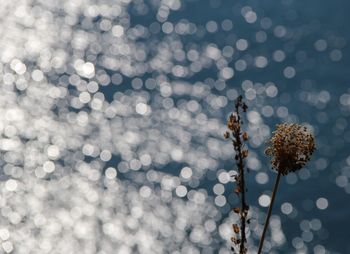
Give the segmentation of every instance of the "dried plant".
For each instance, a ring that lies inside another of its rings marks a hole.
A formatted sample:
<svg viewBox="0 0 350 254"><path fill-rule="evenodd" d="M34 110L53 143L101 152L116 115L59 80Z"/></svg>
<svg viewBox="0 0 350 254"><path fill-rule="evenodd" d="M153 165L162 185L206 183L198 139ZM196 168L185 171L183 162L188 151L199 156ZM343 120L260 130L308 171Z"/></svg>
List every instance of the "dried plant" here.
<svg viewBox="0 0 350 254"><path fill-rule="evenodd" d="M247 241L246 236L246 224L250 222L247 217L248 213L249 207L246 202L246 191L244 174L245 172L245 166L244 161L248 154L248 149L245 148L244 142L248 140L248 134L242 131L242 126L243 122L240 115L241 111L246 112L247 106L243 101L242 96L239 96L235 103L235 112L231 114L227 123L228 131L225 132L224 137L232 141L233 148L235 152L235 158L238 174L234 176L237 185L234 191L240 198L241 206L232 210L240 216L240 227L237 223L232 225L235 236L231 238L231 240L235 247L231 247L233 252L237 249L239 249L239 254L243 254L247 253L247 249L245 245Z"/></svg>
<svg viewBox="0 0 350 254"><path fill-rule="evenodd" d="M310 160L311 156L315 150L315 141L314 137L307 129L307 128L297 124L281 124L277 126L276 131L273 132L274 134L268 142L268 147L265 152L267 156L271 157L272 168L278 173L274 187L268 212L259 246L258 253L259 254L261 253L265 236L272 210L273 205L278 187L279 182L281 175L286 175L291 172L299 170Z"/></svg>
<svg viewBox="0 0 350 254"><path fill-rule="evenodd" d="M269 145L265 152L267 156L272 157L271 163L273 168L274 169L284 175L288 174L289 172L293 172L300 169L309 161L311 156L315 149L315 143L313 135L307 131L307 128L297 124L279 124L273 136L269 141L268 144Z"/></svg>

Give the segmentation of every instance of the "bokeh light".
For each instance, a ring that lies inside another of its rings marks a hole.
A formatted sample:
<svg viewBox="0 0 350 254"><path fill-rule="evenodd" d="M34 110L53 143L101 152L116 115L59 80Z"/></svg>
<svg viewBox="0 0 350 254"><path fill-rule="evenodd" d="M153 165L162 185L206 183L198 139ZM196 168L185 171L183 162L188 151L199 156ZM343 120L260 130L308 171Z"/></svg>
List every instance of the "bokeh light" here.
<svg viewBox="0 0 350 254"><path fill-rule="evenodd" d="M326 2L310 1L306 3L290 0L273 1L167 0L158 1L130 0L107 0L15 1L3 0L0 9L2 20L0 27L0 150L1 158L0 205L0 252L9 253L207 253L230 253L231 224L240 219L231 210L239 201L233 192L235 170L231 145L222 138L226 120L238 95L243 94L249 107L244 123L249 134L248 187L251 222L248 234L248 253L255 253L262 230L263 219L270 201L270 192L275 174L271 171L263 152L276 122L298 122L306 125L316 136L317 152L307 168L284 177L264 249L266 253L349 253L350 247L344 236L349 225L346 215L350 212L347 202L350 191L349 119L350 111L350 91L348 83L348 32L340 25L348 23L348 1Z"/></svg>

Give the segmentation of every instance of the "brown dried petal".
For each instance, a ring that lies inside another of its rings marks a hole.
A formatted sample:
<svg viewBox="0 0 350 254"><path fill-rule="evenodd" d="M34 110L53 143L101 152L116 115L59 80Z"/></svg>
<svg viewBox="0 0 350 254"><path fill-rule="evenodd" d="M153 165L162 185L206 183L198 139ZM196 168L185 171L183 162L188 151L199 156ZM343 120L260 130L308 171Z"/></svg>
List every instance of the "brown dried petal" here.
<svg viewBox="0 0 350 254"><path fill-rule="evenodd" d="M244 132L242 136L244 141L247 141L248 139L248 133L246 132Z"/></svg>
<svg viewBox="0 0 350 254"><path fill-rule="evenodd" d="M239 233L240 229L238 225L237 224L233 224L232 227L233 227L233 231L237 234Z"/></svg>
<svg viewBox="0 0 350 254"><path fill-rule="evenodd" d="M224 138L227 139L230 137L230 134L227 130L224 134Z"/></svg>
<svg viewBox="0 0 350 254"><path fill-rule="evenodd" d="M234 212L238 214L239 212L240 214L240 208L237 207L233 209Z"/></svg>

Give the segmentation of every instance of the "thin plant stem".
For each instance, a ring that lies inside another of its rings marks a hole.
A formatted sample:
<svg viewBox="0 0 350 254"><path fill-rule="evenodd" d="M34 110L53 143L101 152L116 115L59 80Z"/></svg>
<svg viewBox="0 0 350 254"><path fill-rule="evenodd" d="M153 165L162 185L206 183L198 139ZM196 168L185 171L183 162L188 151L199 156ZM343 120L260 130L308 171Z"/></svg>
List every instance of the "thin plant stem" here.
<svg viewBox="0 0 350 254"><path fill-rule="evenodd" d="M238 143L238 150L237 148L238 156L238 166L240 179L239 180L241 192L241 236L240 249L239 254L244 254L245 252L246 235L245 231L246 225L246 217L245 212L246 208L245 193L245 186L244 169L244 165L242 151L242 145L243 145L240 137L241 133L240 127L235 136L236 140ZM237 104L236 108L236 112L238 120L239 123L240 121L239 108Z"/></svg>
<svg viewBox="0 0 350 254"><path fill-rule="evenodd" d="M264 227L260 242L258 252L258 254L261 254L262 249L265 237L266 232L269 224L269 221L271 214L273 206L277 191L282 171L281 170L277 172L279 173L278 174L275 183L272 195L270 204Z"/></svg>
<svg viewBox="0 0 350 254"><path fill-rule="evenodd" d="M245 230L246 226L246 208L245 193L244 170L243 163L242 159L240 159L241 181L241 188L243 189L242 193L241 204L242 213L243 211L244 215L245 216L241 216L241 240L240 249L240 253L245 253L246 234ZM241 151L240 152L241 154Z"/></svg>

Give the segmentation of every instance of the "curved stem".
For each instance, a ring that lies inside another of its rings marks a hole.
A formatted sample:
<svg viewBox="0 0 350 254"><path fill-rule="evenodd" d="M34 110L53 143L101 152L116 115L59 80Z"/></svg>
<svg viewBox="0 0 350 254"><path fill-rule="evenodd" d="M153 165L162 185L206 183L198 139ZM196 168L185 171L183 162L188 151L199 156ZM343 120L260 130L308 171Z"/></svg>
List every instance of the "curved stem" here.
<svg viewBox="0 0 350 254"><path fill-rule="evenodd" d="M262 249L266 232L269 224L269 221L271 214L273 206L273 205L277 191L281 175L281 171L279 171L276 179L273 191L269 208L265 223L262 235L259 246L258 253L259 254L261 254Z"/></svg>

